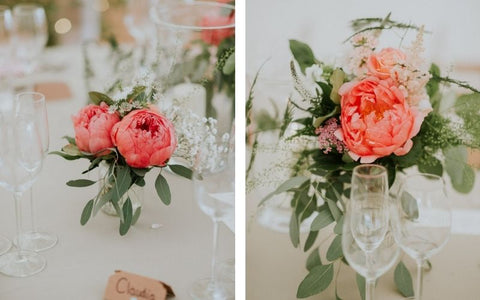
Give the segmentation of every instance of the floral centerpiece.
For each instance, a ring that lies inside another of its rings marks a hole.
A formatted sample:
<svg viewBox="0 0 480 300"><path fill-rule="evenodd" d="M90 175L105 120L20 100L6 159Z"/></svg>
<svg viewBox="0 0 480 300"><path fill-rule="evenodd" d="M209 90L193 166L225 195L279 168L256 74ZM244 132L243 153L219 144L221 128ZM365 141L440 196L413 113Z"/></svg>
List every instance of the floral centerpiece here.
<svg viewBox="0 0 480 300"><path fill-rule="evenodd" d="M467 148L480 148L480 132L478 126L480 103L479 91L465 83L441 74L439 67L434 64L428 66L423 57L423 45L424 28L391 20L389 15L385 18L373 18L357 19L352 22L355 33L347 39L353 47L342 66L334 66L317 59L309 45L296 40L290 40L290 48L294 58L290 66L296 90L300 96L300 101L290 101L285 113L281 133L291 123L296 123L298 128L294 133L285 139L291 141L294 160L290 178L263 199L262 204L274 195L286 192L291 193L290 239L295 248L301 246L300 227L307 218L314 216L308 235L303 243L303 251L312 251L307 260L308 274L298 287L297 298L304 298L320 293L333 282L335 265L346 263L342 253L341 240L345 200L350 194L349 184L354 166L365 163L376 163L386 167L389 175L389 183L392 187L398 173L415 166L420 172L440 175L448 174L453 188L462 193L468 193L473 187L475 173L467 163ZM378 44L382 33L390 29L416 32L416 36L409 45L396 48L390 47L379 49ZM414 296L410 273L401 261L395 269L395 282L400 292L407 297ZM455 97L448 103L441 87L453 84L468 89L469 93ZM327 231L335 237L317 243L320 231ZM320 259L319 249L326 250L326 260ZM300 118L294 118L291 113L295 110L300 114ZM360 291L364 294L363 285L359 284ZM357 275L357 280L362 280L361 276Z"/></svg>
<svg viewBox="0 0 480 300"><path fill-rule="evenodd" d="M59 151L51 152L68 160L87 159L90 163L84 174L103 166L106 170L98 180L82 179L68 181L66 185L74 187L84 187L99 183L100 187L95 197L87 202L81 216L81 224L85 225L91 217L96 215L99 210L106 205L112 205L120 219L119 233L124 236L141 215L141 207L134 204L129 192L138 187L143 187L146 183L144 178L147 172L159 170L155 183L155 189L162 202L166 205L171 204L171 193L167 180L162 174L165 169L189 179L192 175L191 167L193 167L200 145L206 144L213 160L220 152L225 150L224 145L217 144L216 136L217 132L215 119L202 117L191 111L187 104L179 100L170 105L162 103L162 94L156 92L156 85L147 73L133 80L133 85L121 88L110 96L97 92L89 92L91 102L72 117L75 137L65 137L69 143ZM181 164L170 163L172 157L183 159Z"/></svg>

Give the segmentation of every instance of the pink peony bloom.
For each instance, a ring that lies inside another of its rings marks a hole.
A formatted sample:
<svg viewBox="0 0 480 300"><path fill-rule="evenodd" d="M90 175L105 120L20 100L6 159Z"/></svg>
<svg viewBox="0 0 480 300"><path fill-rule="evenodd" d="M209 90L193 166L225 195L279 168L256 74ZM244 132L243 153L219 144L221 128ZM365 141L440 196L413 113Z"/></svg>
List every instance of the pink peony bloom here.
<svg viewBox="0 0 480 300"><path fill-rule="evenodd" d="M397 75L395 75L393 70L396 66L400 65L404 65L406 60L406 55L401 50L393 48L384 48L380 52L371 54L368 59L367 62L368 75L375 76L381 79L386 79L390 78L397 79Z"/></svg>
<svg viewBox="0 0 480 300"><path fill-rule="evenodd" d="M232 28L214 29L206 29L202 30L201 35L202 40L206 43L217 46L226 38L233 36L235 32L233 26ZM235 23L235 19L234 15L228 16L221 16L214 15L210 16L207 16L202 19L199 26L206 27L214 27L227 26Z"/></svg>
<svg viewBox="0 0 480 300"><path fill-rule="evenodd" d="M132 111L113 127L111 135L114 145L116 145L120 153L125 159L128 165L137 168L145 168L151 166L164 166L174 152L177 144L173 124L167 119L156 111L145 109Z"/></svg>
<svg viewBox="0 0 480 300"><path fill-rule="evenodd" d="M114 147L110 134L113 126L120 121L118 114L108 112L108 106L102 102L100 106L91 104L84 107L74 116L72 118L75 134L75 140L78 148L82 151L96 154L98 156L107 154L111 151L101 151L101 150Z"/></svg>
<svg viewBox="0 0 480 300"><path fill-rule="evenodd" d="M408 153L413 145L412 139L419 131L425 115L421 113L414 107L410 107L406 101L403 94L391 79L387 80L381 80L375 77L369 77L359 82L352 82L346 83L339 89L339 93L342 97L341 104L341 122L342 128L336 131L337 138L343 140L349 150L349 155L356 161L359 157L361 163L370 163L381 157L387 156L393 153L400 156Z"/></svg>

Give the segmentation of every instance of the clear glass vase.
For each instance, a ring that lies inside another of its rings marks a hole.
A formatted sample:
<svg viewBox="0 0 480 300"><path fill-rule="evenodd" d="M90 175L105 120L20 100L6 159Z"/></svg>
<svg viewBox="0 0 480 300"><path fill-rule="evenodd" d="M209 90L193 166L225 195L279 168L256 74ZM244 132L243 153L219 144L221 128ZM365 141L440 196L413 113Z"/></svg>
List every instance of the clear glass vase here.
<svg viewBox="0 0 480 300"><path fill-rule="evenodd" d="M142 207L144 196L144 187L134 184L130 188L120 199L118 203L121 208L123 205L129 197L132 204L133 213L139 208ZM109 165L105 163L101 163L99 166L99 189L101 189L103 194L107 193L113 186L109 183L105 186L104 178L109 169ZM118 217L117 211L110 201L102 206L102 212L108 215Z"/></svg>

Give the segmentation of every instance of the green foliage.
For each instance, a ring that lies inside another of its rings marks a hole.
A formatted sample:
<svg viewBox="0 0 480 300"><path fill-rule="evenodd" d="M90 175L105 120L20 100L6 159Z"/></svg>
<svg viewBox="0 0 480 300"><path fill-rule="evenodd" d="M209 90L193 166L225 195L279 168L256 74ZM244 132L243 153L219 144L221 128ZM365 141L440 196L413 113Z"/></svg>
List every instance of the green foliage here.
<svg viewBox="0 0 480 300"><path fill-rule="evenodd" d="M170 189L168 183L164 177L163 177L160 172L155 182L155 188L159 197L165 205L169 205L171 202L171 196Z"/></svg>
<svg viewBox="0 0 480 300"><path fill-rule="evenodd" d="M326 256L328 261L332 262L342 257L343 257L342 244L341 235L336 235L334 239L328 248Z"/></svg>
<svg viewBox="0 0 480 300"><path fill-rule="evenodd" d="M458 192L466 194L470 192L473 188L475 179L475 173L471 167L467 164L468 156L467 149L462 146L458 147L450 147L444 150L445 160L445 166L446 170L449 175L452 185Z"/></svg>
<svg viewBox="0 0 480 300"><path fill-rule="evenodd" d="M413 287L412 278L409 271L406 267L402 261L400 261L397 265L394 272L394 281L400 293L405 297L413 297L414 295Z"/></svg>
<svg viewBox="0 0 480 300"><path fill-rule="evenodd" d="M289 40L290 49L295 59L298 63L301 69L302 73L306 74L305 73L305 69L310 66L314 64L316 60L315 59L313 52L310 47L306 44L302 42L295 40L291 39L293 40Z"/></svg>
<svg viewBox="0 0 480 300"><path fill-rule="evenodd" d="M311 270L305 278L300 284L298 288L297 294L297 298L306 298L319 293L326 289L330 284L333 279L334 270L333 269L333 264L329 264L327 265L318 265L311 269Z"/></svg>
<svg viewBox="0 0 480 300"><path fill-rule="evenodd" d="M192 179L192 174L193 174L192 170L184 166L180 165L168 165L168 166L172 171L173 172L178 175L188 179Z"/></svg>
<svg viewBox="0 0 480 300"><path fill-rule="evenodd" d="M463 119L463 123L462 129L465 131L468 138L465 144L476 148L480 148L480 122L478 121L480 118L480 93L473 93L459 96L455 103L455 111L457 115Z"/></svg>
<svg viewBox="0 0 480 300"><path fill-rule="evenodd" d="M365 300L366 286L366 281L364 277L357 273L356 274L356 279L357 287L358 289L362 300Z"/></svg>
<svg viewBox="0 0 480 300"><path fill-rule="evenodd" d="M81 225L85 225L88 221L90 218L92 211L94 203L94 201L93 199L88 201L82 212L80 221Z"/></svg>

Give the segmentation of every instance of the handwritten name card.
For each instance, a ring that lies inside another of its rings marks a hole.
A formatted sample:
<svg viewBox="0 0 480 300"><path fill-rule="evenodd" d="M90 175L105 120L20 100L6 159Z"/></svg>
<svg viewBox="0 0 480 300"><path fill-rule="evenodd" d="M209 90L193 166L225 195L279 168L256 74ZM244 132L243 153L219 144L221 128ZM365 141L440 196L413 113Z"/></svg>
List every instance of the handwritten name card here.
<svg viewBox="0 0 480 300"><path fill-rule="evenodd" d="M104 297L104 300L164 300L169 296L175 296L171 287L161 281L139 275L118 270L114 274L110 276L108 282Z"/></svg>

